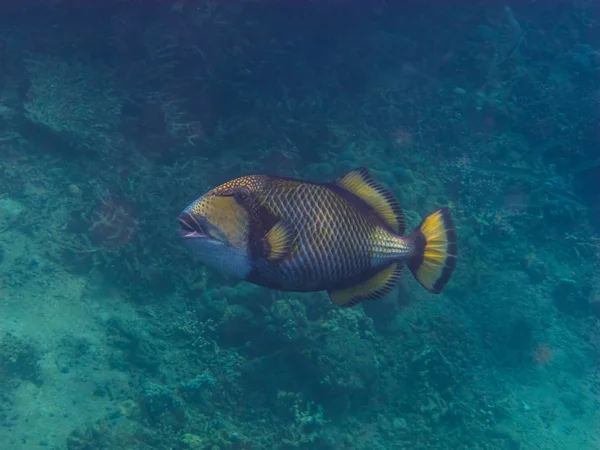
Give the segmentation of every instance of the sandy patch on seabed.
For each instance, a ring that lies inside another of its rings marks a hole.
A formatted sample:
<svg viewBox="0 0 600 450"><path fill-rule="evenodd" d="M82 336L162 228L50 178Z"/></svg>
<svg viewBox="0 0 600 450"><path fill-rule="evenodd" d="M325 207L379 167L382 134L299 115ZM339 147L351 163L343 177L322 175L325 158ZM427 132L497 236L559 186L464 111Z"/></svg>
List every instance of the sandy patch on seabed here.
<svg viewBox="0 0 600 450"><path fill-rule="evenodd" d="M0 393L0 407L9 419L0 424L0 448L9 450L44 449L64 449L69 434L80 425L94 422L115 409L116 403L107 396L98 393L109 387L116 390L125 390L129 379L127 373L111 369L108 361L110 350L106 343L105 321L109 316L130 317L135 315L127 303L117 299L86 296L88 279L84 277L75 277L45 259L38 244L19 233L6 232L0 235L0 243L4 250L4 260L0 267L0 336L10 333L19 339L32 344L40 354L39 364L42 383L24 381L14 390ZM73 352L73 343L83 342L86 350L81 356ZM23 267L30 267L30 273Z"/></svg>

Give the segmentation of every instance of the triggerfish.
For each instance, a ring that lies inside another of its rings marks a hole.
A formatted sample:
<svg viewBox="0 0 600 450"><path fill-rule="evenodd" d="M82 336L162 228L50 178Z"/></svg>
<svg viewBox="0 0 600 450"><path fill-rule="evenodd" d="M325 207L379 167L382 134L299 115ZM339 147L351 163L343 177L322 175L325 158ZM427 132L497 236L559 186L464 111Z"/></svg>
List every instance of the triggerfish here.
<svg viewBox="0 0 600 450"><path fill-rule="evenodd" d="M418 282L432 293L440 293L450 278L457 261L456 231L448 208L440 208L424 219L417 228L405 236L405 223L399 202L389 191L372 179L366 168L351 171L331 183L311 182L297 179L258 175L244 176L225 183L211 190L185 208L178 217L179 235L200 261L221 271L252 283L280 290L302 292L327 291L332 301L343 308L353 306L363 301L381 298L394 288L405 264Z"/></svg>

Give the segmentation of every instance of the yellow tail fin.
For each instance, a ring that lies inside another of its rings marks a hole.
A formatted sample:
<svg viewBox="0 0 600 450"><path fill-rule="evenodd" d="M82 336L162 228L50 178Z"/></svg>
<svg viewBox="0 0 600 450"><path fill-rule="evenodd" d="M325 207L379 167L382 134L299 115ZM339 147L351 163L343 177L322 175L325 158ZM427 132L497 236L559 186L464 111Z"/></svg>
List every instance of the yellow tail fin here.
<svg viewBox="0 0 600 450"><path fill-rule="evenodd" d="M455 268L458 256L456 231L448 208L441 208L425 218L419 226L409 235L413 242L414 246L413 256L408 260L407 265L410 270L419 283L432 293L440 293L450 278Z"/></svg>

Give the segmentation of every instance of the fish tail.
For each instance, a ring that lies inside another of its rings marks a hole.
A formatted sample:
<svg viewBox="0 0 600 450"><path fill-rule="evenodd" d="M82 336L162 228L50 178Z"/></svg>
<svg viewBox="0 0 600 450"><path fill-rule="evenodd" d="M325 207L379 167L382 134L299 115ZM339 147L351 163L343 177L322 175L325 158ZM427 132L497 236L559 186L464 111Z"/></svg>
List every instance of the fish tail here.
<svg viewBox="0 0 600 450"><path fill-rule="evenodd" d="M440 293L449 280L455 268L458 256L456 231L452 220L449 208L442 208L437 210L424 219L421 223L407 238L412 241L413 247L412 255L407 262L407 266L419 283L432 293Z"/></svg>

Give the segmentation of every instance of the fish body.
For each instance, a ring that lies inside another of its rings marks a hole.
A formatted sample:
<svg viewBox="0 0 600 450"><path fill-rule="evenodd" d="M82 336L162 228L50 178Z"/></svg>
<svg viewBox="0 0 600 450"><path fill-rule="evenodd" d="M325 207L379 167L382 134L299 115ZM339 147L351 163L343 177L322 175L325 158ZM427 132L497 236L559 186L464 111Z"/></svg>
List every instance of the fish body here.
<svg viewBox="0 0 600 450"><path fill-rule="evenodd" d="M404 265L408 266L420 283L432 292L440 292L450 277L456 263L456 236L449 211L446 207L433 213L413 232L405 236L405 227L401 207L392 194L372 179L367 170L362 168L350 172L331 183L317 183L296 179L256 175L245 176L228 182L208 192L185 208L178 218L180 236L201 261L217 269L253 283L275 289L300 292L327 291L334 302L343 307L353 306L364 300L380 298L393 289Z"/></svg>

